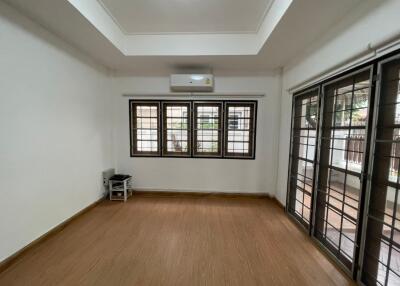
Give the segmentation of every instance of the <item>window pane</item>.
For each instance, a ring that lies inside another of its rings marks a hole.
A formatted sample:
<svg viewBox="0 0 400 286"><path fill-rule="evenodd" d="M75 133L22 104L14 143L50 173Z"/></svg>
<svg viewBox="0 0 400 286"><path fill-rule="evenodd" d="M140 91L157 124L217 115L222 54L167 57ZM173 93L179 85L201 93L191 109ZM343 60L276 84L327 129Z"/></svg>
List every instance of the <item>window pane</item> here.
<svg viewBox="0 0 400 286"><path fill-rule="evenodd" d="M222 103L211 103L195 102L194 106L195 122L195 133L194 137L195 142L194 151L195 155L212 156L221 156L221 136L222 132L221 127L221 117Z"/></svg>
<svg viewBox="0 0 400 286"><path fill-rule="evenodd" d="M189 148L190 144L189 145L190 116L189 118L190 110L190 103L186 102L163 102L164 124L164 140L163 153L169 155L167 154L180 155L188 155L190 152Z"/></svg>
<svg viewBox="0 0 400 286"><path fill-rule="evenodd" d="M151 102L131 102L130 108L131 110L131 119L132 121L131 126L132 154L139 155L155 155L159 154L159 103Z"/></svg>
<svg viewBox="0 0 400 286"><path fill-rule="evenodd" d="M226 135L226 147L225 154L232 156L243 157L251 157L253 152L254 133L255 123L255 107L253 103L245 104L241 104L227 103L226 108L226 118L227 124L225 133Z"/></svg>

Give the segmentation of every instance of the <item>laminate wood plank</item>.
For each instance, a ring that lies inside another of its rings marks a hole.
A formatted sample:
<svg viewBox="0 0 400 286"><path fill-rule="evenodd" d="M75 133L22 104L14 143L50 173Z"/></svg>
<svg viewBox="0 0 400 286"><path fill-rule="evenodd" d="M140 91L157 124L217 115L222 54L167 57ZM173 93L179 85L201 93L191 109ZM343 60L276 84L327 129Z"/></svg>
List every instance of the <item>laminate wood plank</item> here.
<svg viewBox="0 0 400 286"><path fill-rule="evenodd" d="M274 200L266 198L229 197L207 196L163 196L143 194L136 194L126 203L105 201L72 222L56 234L31 249L0 275L0 285L122 285L299 285L353 285L354 283L330 261L294 223Z"/></svg>

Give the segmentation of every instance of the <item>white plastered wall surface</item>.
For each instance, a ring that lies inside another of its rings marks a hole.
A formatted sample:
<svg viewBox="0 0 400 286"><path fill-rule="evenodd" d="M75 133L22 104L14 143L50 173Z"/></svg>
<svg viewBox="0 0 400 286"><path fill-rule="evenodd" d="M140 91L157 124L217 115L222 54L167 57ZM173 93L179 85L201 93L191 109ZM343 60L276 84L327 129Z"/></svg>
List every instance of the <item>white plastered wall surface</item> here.
<svg viewBox="0 0 400 286"><path fill-rule="evenodd" d="M75 49L0 1L0 153L0 180L1 184L0 217L0 262L103 196L104 190L102 184L101 171L112 166L111 121L108 110L111 101L110 80L105 69L94 63Z"/></svg>

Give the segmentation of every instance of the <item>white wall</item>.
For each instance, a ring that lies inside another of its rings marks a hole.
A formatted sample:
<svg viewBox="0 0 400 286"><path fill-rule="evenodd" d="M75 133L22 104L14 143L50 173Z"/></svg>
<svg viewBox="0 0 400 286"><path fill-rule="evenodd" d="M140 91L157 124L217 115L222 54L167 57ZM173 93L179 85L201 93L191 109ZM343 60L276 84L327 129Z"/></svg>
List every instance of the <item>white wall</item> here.
<svg viewBox="0 0 400 286"><path fill-rule="evenodd" d="M134 174L134 186L138 189L191 191L208 192L233 192L266 193L274 195L275 190L278 143L280 102L280 79L278 74L269 76L251 77L216 77L216 92L258 92L265 93L266 97L258 99L258 110L256 156L255 160L168 158L130 158L129 125L129 97L123 97L122 94L141 93L164 93L169 92L169 77L118 77L114 79L115 120L114 124L115 128L114 141L117 168L119 172Z"/></svg>
<svg viewBox="0 0 400 286"><path fill-rule="evenodd" d="M291 109L292 94L287 90L317 75L335 67L335 66L352 58L358 54L367 54L367 48L370 43L373 46L390 38L394 35L400 35L399 15L400 11L400 1L396 0L388 0L382 1L368 0L362 2L362 4L348 13L343 19L320 39L314 42L310 48L284 69L283 79L283 88L281 101L281 110L279 162L277 184L277 191L276 196L284 204L286 197L288 167Z"/></svg>
<svg viewBox="0 0 400 286"><path fill-rule="evenodd" d="M108 110L110 99L110 81L103 69L96 66L69 46L19 14L0 1L0 159L0 261L1 261L101 197L103 192L101 176L102 170L111 167L111 121Z"/></svg>

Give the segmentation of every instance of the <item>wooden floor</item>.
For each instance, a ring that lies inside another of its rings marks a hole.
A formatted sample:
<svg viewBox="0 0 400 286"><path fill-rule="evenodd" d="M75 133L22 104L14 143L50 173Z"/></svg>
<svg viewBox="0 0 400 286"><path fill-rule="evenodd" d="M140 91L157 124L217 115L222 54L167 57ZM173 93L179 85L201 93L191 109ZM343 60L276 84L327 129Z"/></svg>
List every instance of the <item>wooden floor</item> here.
<svg viewBox="0 0 400 286"><path fill-rule="evenodd" d="M353 285L351 281L331 263L311 241L285 214L275 201L268 199L236 197L169 197L141 195L135 195L126 203L104 202L75 220L60 232L31 249L0 275L0 285L105 285L109 286L120 285L285 285Z"/></svg>

